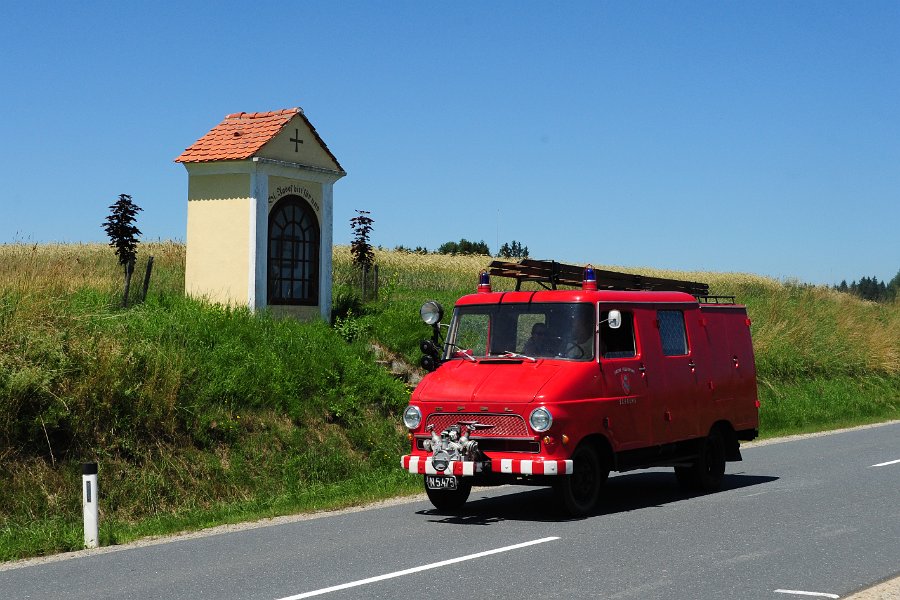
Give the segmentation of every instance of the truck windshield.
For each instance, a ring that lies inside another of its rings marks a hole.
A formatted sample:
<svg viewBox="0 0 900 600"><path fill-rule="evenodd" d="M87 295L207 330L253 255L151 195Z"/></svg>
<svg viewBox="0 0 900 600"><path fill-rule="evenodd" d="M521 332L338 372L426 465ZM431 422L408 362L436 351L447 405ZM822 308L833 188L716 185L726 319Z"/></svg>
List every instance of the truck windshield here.
<svg viewBox="0 0 900 600"><path fill-rule="evenodd" d="M458 307L453 312L444 359L501 356L510 353L520 354L534 358L559 358L573 360L590 360L594 358L596 313L594 305L586 303L562 303L528 304L469 305Z"/></svg>

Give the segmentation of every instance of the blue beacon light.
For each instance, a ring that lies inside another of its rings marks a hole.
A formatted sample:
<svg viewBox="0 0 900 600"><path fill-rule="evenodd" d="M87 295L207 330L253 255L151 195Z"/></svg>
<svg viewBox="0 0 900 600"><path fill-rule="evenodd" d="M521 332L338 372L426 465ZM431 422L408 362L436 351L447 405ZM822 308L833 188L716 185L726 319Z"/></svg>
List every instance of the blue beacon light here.
<svg viewBox="0 0 900 600"><path fill-rule="evenodd" d="M597 291L597 282L595 273L594 269L590 263L584 268L583 280L583 284L582 289L586 291Z"/></svg>
<svg viewBox="0 0 900 600"><path fill-rule="evenodd" d="M489 275L487 271L483 270L480 274L479 279L479 284L477 289L479 293L488 293L492 291L490 281Z"/></svg>

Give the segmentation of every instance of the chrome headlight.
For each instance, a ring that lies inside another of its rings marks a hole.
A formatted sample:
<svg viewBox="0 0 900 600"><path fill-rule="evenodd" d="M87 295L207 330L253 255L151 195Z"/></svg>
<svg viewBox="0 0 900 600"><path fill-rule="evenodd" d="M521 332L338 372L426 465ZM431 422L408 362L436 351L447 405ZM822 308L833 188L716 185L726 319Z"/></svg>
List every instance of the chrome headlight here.
<svg viewBox="0 0 900 600"><path fill-rule="evenodd" d="M434 325L439 324L443 316L443 308L437 301L426 301L420 309L420 315L423 321L428 325Z"/></svg>
<svg viewBox="0 0 900 600"><path fill-rule="evenodd" d="M411 430L417 429L421 423L422 419L422 413L418 407L411 405L403 412L403 422L406 427Z"/></svg>
<svg viewBox="0 0 900 600"><path fill-rule="evenodd" d="M533 430L540 433L549 430L552 424L552 416L548 409L540 406L532 411L529 417L529 422Z"/></svg>

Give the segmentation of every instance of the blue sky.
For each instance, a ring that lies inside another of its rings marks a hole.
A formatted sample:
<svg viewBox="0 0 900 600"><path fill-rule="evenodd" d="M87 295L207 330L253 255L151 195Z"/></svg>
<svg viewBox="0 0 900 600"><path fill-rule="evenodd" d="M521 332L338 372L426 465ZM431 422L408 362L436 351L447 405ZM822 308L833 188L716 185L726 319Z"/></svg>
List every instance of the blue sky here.
<svg viewBox="0 0 900 600"><path fill-rule="evenodd" d="M0 28L0 111L4 117L3 186L0 190L0 242L104 241L100 225L118 194L129 193L143 209L138 224L147 239L185 239L187 172L172 159L228 114L301 106L349 174L335 185L335 241L349 244L355 208L372 211L374 244L435 247L453 239L483 240L492 248L515 239L528 246L533 257L611 265L746 272L827 284L867 276L889 279L900 269L900 15L899 2L370 2L5 3Z"/></svg>

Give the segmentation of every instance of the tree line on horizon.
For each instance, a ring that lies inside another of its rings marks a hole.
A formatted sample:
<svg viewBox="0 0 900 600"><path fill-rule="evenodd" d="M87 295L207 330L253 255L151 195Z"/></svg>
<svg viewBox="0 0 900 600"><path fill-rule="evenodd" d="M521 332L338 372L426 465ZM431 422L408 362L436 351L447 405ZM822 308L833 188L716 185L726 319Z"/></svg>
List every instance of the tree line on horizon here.
<svg viewBox="0 0 900 600"><path fill-rule="evenodd" d="M419 246L412 248L401 245L395 246L394 251L419 254L477 255L492 255L489 247L484 241L474 242L463 238L457 242L450 241L443 243L435 251L430 251L425 247ZM529 258L529 247L522 245L519 241L514 240L503 244L500 248L497 256L501 258Z"/></svg>
<svg viewBox="0 0 900 600"><path fill-rule="evenodd" d="M849 284L843 279L840 284L832 286L835 290L851 294L866 300L877 302L891 302L900 296L900 270L889 282L879 281L876 276L868 277L862 277L858 282L854 280Z"/></svg>

